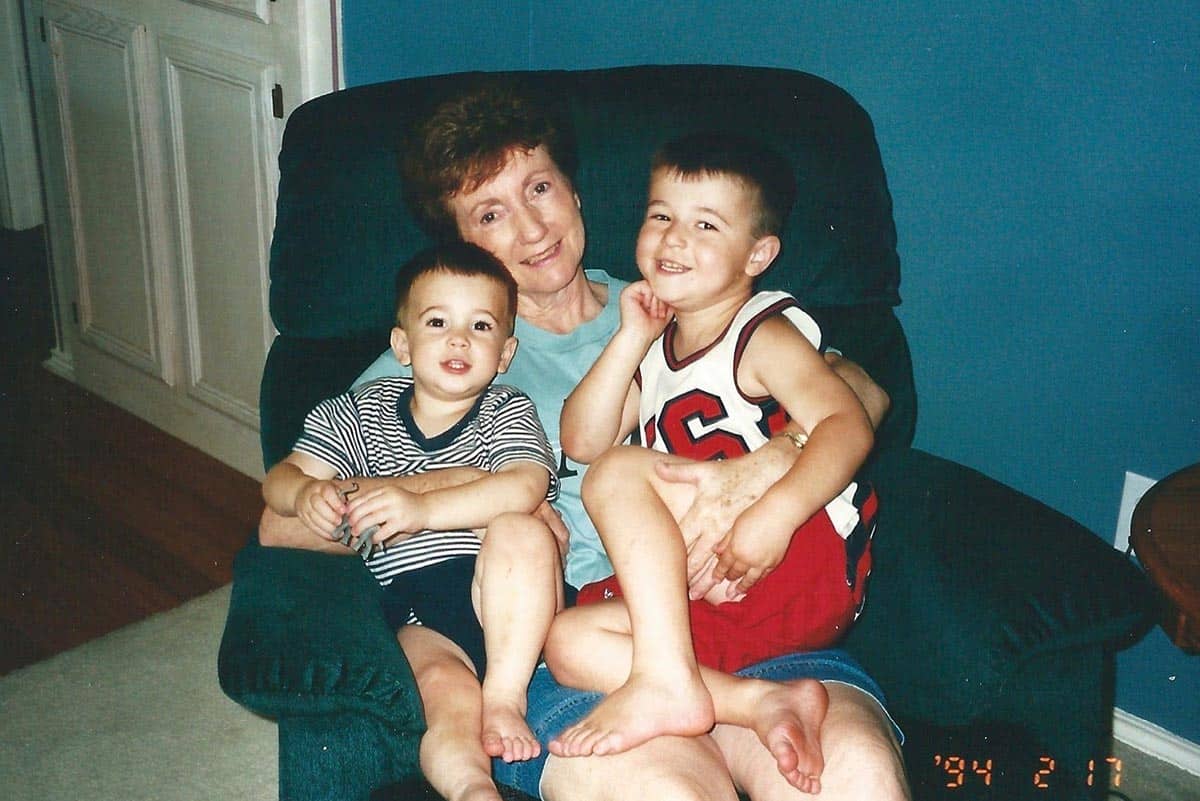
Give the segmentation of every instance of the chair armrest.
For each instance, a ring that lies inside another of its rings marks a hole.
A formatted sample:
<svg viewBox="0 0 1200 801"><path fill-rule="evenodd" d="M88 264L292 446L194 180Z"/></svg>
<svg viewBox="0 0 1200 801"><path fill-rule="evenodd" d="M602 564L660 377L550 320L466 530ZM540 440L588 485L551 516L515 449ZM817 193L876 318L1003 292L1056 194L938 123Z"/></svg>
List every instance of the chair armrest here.
<svg viewBox="0 0 1200 801"><path fill-rule="evenodd" d="M264 455L264 468L268 469L290 452L302 429L306 415L322 400L347 390L355 379L388 347L387 330L378 335L343 339L307 339L278 335L269 350L260 386L261 442Z"/></svg>
<svg viewBox="0 0 1200 801"><path fill-rule="evenodd" d="M1027 661L1047 652L1093 644L1113 648L1129 644L1152 624L1153 594L1144 574L1128 559L1079 524L1039 502L972 469L915 449L894 449L879 455L865 472L880 496L879 522L873 546L874 567L865 610L845 643L884 687L894 713L946 725L972 722L1004 689L1005 684Z"/></svg>
<svg viewBox="0 0 1200 801"><path fill-rule="evenodd" d="M254 536L235 559L230 608L217 660L220 686L232 699L265 716L316 715L358 712L372 715L397 730L421 733L424 729L421 706L410 667L378 610L379 588L359 558L340 556L283 548L262 547Z"/></svg>

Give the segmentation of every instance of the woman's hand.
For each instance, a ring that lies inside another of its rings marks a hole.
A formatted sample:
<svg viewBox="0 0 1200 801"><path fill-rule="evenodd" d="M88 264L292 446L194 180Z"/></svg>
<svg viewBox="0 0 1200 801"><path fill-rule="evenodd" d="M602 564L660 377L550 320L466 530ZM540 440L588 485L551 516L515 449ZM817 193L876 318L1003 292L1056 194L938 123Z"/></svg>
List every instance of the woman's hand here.
<svg viewBox="0 0 1200 801"><path fill-rule="evenodd" d="M688 555L689 596L693 599L712 598L710 591L722 581L714 573L719 557L716 549L734 529L739 517L787 472L796 459L796 451L792 445L773 442L753 452L734 459L715 461L662 461L656 464L656 474L665 481L686 483L693 486L695 495L692 505L678 522L685 541L690 543ZM745 546L736 546L727 558L741 561L742 569L730 562L724 575L735 582L744 581L747 571L757 568L752 582L738 589L743 592L768 573L779 562L771 557L779 544L765 550L747 537ZM782 545L784 552L790 539L790 536ZM733 597L740 592L729 592L726 596Z"/></svg>
<svg viewBox="0 0 1200 801"><path fill-rule="evenodd" d="M674 310L667 304L655 296L647 281L641 280L628 285L620 294L621 329L625 332L641 339L648 344L660 335L674 315Z"/></svg>
<svg viewBox="0 0 1200 801"><path fill-rule="evenodd" d="M539 506L533 511L533 516L549 528L556 541L561 561L564 565L569 548L569 532L559 512L547 501L543 500Z"/></svg>

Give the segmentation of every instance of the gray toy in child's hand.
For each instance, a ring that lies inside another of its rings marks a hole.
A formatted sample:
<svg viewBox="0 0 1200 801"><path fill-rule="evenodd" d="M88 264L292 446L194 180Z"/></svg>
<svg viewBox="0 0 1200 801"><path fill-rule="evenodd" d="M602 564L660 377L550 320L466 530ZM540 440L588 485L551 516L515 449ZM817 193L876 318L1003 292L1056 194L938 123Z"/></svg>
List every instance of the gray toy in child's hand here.
<svg viewBox="0 0 1200 801"><path fill-rule="evenodd" d="M364 560L368 559L373 552L374 546L372 539L373 535L379 530L380 526L376 525L372 526L365 531L358 538L354 538L348 519L343 516L343 522L333 531L335 540L357 552Z"/></svg>
<svg viewBox="0 0 1200 801"><path fill-rule="evenodd" d="M380 529L379 525L372 526L365 531L358 538L354 538L349 521L347 516L343 516L342 522L333 532L335 541L347 546L359 554L366 561L372 554L374 547L372 537ZM351 488L344 490L339 488L338 493L342 501L346 502L349 496L359 489L357 483L351 481Z"/></svg>

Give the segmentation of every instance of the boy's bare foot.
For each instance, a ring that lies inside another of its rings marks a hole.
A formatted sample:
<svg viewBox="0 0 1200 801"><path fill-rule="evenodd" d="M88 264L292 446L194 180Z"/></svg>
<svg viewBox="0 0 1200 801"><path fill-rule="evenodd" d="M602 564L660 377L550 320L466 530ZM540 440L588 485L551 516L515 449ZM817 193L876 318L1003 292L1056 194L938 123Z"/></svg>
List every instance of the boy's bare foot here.
<svg viewBox="0 0 1200 801"><path fill-rule="evenodd" d="M812 679L801 679L776 686L763 696L755 708L753 730L775 759L779 771L790 784L805 793L820 793L820 778L824 765L820 742L820 729L825 718L829 702L827 690L819 681Z"/></svg>
<svg viewBox="0 0 1200 801"><path fill-rule="evenodd" d="M484 750L489 756L501 758L507 763L532 759L540 754L542 748L536 737L529 728L524 717L525 707L523 701L509 702L489 699L485 696L482 707L482 726L481 743Z"/></svg>
<svg viewBox="0 0 1200 801"><path fill-rule="evenodd" d="M644 677L631 676L624 685L609 695L584 719L567 729L549 743L550 753L563 757L615 754L626 751L660 735L696 736L709 731L714 724L713 700L697 673L689 680L672 682L658 676Z"/></svg>

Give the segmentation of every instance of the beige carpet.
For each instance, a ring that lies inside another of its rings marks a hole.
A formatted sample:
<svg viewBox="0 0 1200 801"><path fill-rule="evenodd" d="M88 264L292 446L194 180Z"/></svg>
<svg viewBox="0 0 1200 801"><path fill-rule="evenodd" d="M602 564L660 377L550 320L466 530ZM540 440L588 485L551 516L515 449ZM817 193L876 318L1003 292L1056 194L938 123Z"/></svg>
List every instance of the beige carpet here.
<svg viewBox="0 0 1200 801"><path fill-rule="evenodd" d="M10 801L277 801L278 750L276 724L251 714L225 697L216 682L216 656L229 599L228 586L179 607L37 664L0 678L0 798ZM1113 750L1125 763L1120 791L1133 801L1200 801L1200 779L1118 743Z"/></svg>
<svg viewBox="0 0 1200 801"><path fill-rule="evenodd" d="M229 597L228 586L178 607L0 679L0 796L11 801L128 801L273 800L278 798L276 724L253 715L223 696L216 679L216 657Z"/></svg>

